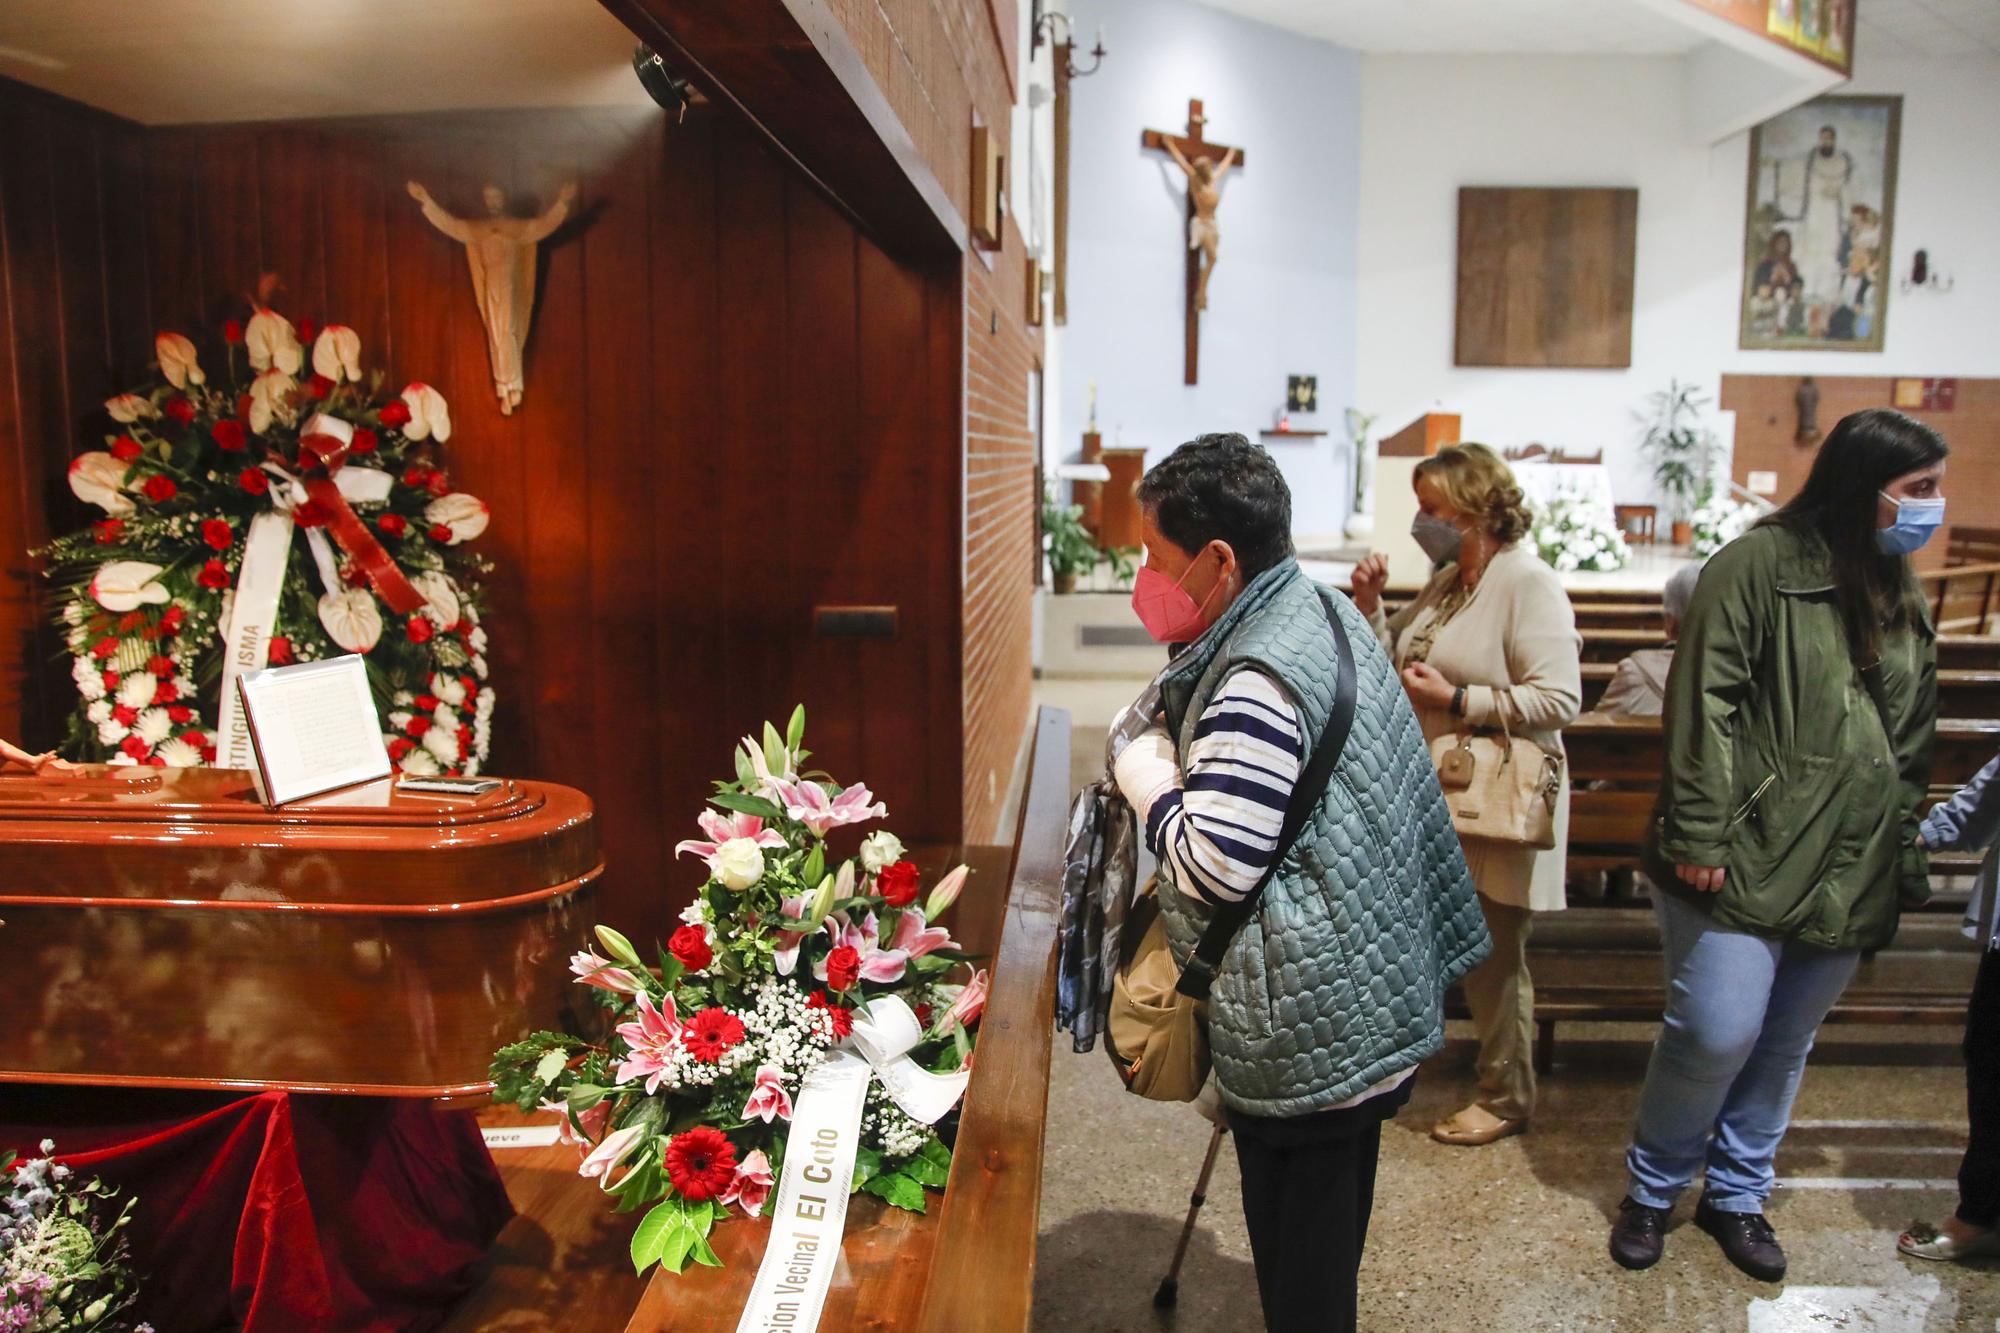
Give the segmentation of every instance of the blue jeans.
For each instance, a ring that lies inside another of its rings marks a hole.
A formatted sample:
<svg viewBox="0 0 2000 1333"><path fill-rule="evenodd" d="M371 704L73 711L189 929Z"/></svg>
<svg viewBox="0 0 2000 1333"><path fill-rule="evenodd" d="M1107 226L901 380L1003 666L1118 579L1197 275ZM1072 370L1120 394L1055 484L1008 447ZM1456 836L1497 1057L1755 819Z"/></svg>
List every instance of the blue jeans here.
<svg viewBox="0 0 2000 1333"><path fill-rule="evenodd" d="M1652 1052L1627 1161L1631 1199L1654 1208L1669 1208L1705 1164L1707 1203L1719 1211L1759 1213L1774 1184L1773 1164L1816 1031L1857 968L1856 951L1828 951L1717 927L1707 914L1664 891L1656 893L1669 995L1662 1030Z"/></svg>

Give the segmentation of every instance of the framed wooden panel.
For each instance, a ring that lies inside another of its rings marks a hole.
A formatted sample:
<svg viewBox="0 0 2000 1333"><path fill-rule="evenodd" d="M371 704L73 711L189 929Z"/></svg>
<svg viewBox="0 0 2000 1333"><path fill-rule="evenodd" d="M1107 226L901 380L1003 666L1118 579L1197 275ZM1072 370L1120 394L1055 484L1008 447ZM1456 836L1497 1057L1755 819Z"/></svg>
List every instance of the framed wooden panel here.
<svg viewBox="0 0 2000 1333"><path fill-rule="evenodd" d="M1468 187L1460 189L1455 365L1487 367L1627 368L1630 364L1638 193L1635 189L1502 188Z"/></svg>

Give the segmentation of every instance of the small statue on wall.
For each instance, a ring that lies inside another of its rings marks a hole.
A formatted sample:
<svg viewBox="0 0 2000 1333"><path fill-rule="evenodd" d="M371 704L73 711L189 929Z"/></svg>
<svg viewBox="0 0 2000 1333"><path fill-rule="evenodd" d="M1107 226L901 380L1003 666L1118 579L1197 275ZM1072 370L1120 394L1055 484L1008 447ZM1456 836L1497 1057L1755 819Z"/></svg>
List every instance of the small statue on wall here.
<svg viewBox="0 0 2000 1333"><path fill-rule="evenodd" d="M1812 447L1820 442L1821 434L1817 422L1820 391L1813 376L1802 377L1795 395L1795 407L1797 419L1794 441L1801 448Z"/></svg>
<svg viewBox="0 0 2000 1333"><path fill-rule="evenodd" d="M469 219L456 218L437 203L420 183L411 180L406 187L432 225L465 248L475 294L487 333L492 373L503 416L520 404L524 390L523 351L531 324L539 243L555 232L566 218L577 191L574 183L563 186L556 202L538 217L518 218L505 214L506 195L498 186L487 184L483 192L489 216Z"/></svg>

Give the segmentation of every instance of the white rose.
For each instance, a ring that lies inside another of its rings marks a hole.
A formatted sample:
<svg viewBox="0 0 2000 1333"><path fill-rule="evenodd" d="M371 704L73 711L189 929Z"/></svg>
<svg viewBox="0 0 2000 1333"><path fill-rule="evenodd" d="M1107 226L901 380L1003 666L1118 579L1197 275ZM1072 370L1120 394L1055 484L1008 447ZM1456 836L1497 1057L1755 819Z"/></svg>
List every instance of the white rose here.
<svg viewBox="0 0 2000 1333"><path fill-rule="evenodd" d="M430 501L425 510L425 521L431 525L441 525L449 529L448 546L477 538L485 531L489 520L488 508L483 501L467 493L454 492Z"/></svg>
<svg viewBox="0 0 2000 1333"><path fill-rule="evenodd" d="M885 867L901 860L905 850L904 846L894 834L884 830L869 835L861 845L859 855L865 869L872 874L877 874Z"/></svg>
<svg viewBox="0 0 2000 1333"><path fill-rule="evenodd" d="M397 732L406 731L413 715L407 711L400 710L391 712L388 716L388 720L392 729Z"/></svg>
<svg viewBox="0 0 2000 1333"><path fill-rule="evenodd" d="M168 767L177 768L185 768L201 766L204 762L202 754L191 744L179 737L167 741L158 748L157 753Z"/></svg>
<svg viewBox="0 0 2000 1333"><path fill-rule="evenodd" d="M129 471L128 466L102 450L87 452L78 456L68 467L69 486L79 499L98 506L113 517L127 517L136 512L136 504L121 491Z"/></svg>
<svg viewBox="0 0 2000 1333"><path fill-rule="evenodd" d="M146 708L153 703L157 690L157 680L148 672L134 672L123 677L118 688L118 703L136 709Z"/></svg>
<svg viewBox="0 0 2000 1333"><path fill-rule="evenodd" d="M460 757L458 740L454 731L434 726L426 732L422 740L423 747L436 757L442 766L456 763Z"/></svg>
<svg viewBox="0 0 2000 1333"><path fill-rule="evenodd" d="M87 718L93 725L100 726L111 718L113 709L111 702L102 697L101 682L98 697L87 706L86 713Z"/></svg>
<svg viewBox="0 0 2000 1333"><path fill-rule="evenodd" d="M726 887L739 892L748 889L760 880L765 870L763 850L751 838L733 838L721 844L715 855L715 875Z"/></svg>
<svg viewBox="0 0 2000 1333"><path fill-rule="evenodd" d="M407 753L399 763L399 767L402 772L415 776L434 776L442 771L435 757L427 750L419 746Z"/></svg>
<svg viewBox="0 0 2000 1333"><path fill-rule="evenodd" d="M174 724L164 708L149 708L141 713L133 729L150 746L156 746L167 738Z"/></svg>

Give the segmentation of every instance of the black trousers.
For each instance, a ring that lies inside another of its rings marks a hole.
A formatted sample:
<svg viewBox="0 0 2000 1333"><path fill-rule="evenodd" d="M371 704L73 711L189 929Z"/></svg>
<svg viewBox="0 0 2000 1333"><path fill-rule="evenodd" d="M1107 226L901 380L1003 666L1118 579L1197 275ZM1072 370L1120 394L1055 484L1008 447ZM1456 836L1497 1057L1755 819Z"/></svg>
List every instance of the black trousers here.
<svg viewBox="0 0 2000 1333"><path fill-rule="evenodd" d="M1960 1220L1978 1227L2000 1226L2000 949L1989 948L1984 954L1968 1009L1964 1049L1966 1061L1969 1137L1959 1174L1960 1201L1957 1213Z"/></svg>
<svg viewBox="0 0 2000 1333"><path fill-rule="evenodd" d="M1267 1118L1227 1112L1239 1161L1243 1201L1266 1328L1272 1333L1352 1333L1356 1329L1358 1274L1371 1216L1383 1121L1408 1099L1414 1079L1395 1091L1352 1109L1291 1118Z"/></svg>

